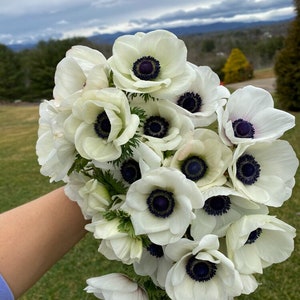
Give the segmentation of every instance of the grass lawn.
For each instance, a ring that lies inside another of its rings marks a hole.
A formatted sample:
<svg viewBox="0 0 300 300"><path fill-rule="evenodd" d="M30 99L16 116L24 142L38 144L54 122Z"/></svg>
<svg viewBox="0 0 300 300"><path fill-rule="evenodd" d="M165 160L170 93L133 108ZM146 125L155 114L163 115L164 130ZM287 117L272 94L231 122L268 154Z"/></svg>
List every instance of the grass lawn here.
<svg viewBox="0 0 300 300"><path fill-rule="evenodd" d="M266 69L262 69L254 70L253 79L258 79L271 78L275 77L274 69L272 68L264 68Z"/></svg>
<svg viewBox="0 0 300 300"><path fill-rule="evenodd" d="M60 184L49 183L49 179L40 175L35 152L35 145L37 137L38 119L38 106L7 106L1 105L0 110L1 141L0 146L0 160L1 164L0 175L0 212L4 211L33 199L58 187ZM90 277L97 276L110 272L116 271L117 263L107 261L97 252L98 242L93 239L90 233L78 244L60 261L30 290L20 300L72 300L96 299L90 295L86 294L83 290L86 285L85 280ZM272 266L266 269L263 276L257 277L262 284L254 294L239 297L238 299L291 300L299 299L300 289L298 281L300 273L300 240L298 234L295 240L295 250L290 258L286 262ZM299 230L300 226L300 195L300 178L298 170L296 177L296 184L292 198L279 209L272 209L270 212ZM300 115L296 113L297 125L284 136L293 146L299 157L300 151Z"/></svg>

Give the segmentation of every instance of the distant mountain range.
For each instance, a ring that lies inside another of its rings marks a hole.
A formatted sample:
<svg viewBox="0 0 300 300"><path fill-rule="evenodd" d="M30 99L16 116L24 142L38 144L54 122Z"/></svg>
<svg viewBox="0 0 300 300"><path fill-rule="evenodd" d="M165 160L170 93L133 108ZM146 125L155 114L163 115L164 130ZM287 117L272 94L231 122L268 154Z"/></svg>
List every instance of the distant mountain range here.
<svg viewBox="0 0 300 300"><path fill-rule="evenodd" d="M248 29L258 27L277 25L281 23L287 24L294 19L285 19L287 20L275 21L261 21L248 23L242 22L220 22L209 24L184 27L164 28L179 36L183 36L195 34L200 34L211 33L215 32L237 30ZM95 43L102 44L111 44L120 36L126 34L133 34L140 30L135 31L127 32L118 32L110 34L99 34L92 36L86 38ZM15 51L20 51L26 49L34 48L36 45L36 43L29 43L25 44L8 45L8 47ZM143 30L144 32L148 31Z"/></svg>
<svg viewBox="0 0 300 300"><path fill-rule="evenodd" d="M210 24L190 26L186 27L182 27L166 28L168 30L172 32L178 36L183 36L195 34L201 34L217 32L223 31L238 30L246 29L265 26L277 25L281 23L287 23L293 20L291 19L285 19L287 20L275 21L261 21L248 23L242 22L219 22ZM89 41L90 40L96 43L111 44L115 41L116 38L122 35L127 34L133 34L138 31L133 31L131 32L118 32L111 34L102 34L96 35L89 37Z"/></svg>

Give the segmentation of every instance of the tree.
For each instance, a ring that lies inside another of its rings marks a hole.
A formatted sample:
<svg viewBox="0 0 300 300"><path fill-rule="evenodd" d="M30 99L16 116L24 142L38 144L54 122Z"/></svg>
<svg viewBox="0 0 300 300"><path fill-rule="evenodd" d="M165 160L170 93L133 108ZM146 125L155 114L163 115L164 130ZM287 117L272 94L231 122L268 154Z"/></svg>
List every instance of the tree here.
<svg viewBox="0 0 300 300"><path fill-rule="evenodd" d="M215 50L215 41L212 39L205 39L204 41L203 39L202 46L202 52L206 52L207 53L211 52Z"/></svg>
<svg viewBox="0 0 300 300"><path fill-rule="evenodd" d="M300 28L300 0L295 0L296 11L297 13L296 17L290 26L288 32L287 36L285 40L284 46L276 57L275 65L276 81L276 90L278 98L278 102L281 108L293 111L300 111L300 84L299 86L300 78L300 34L299 36Z"/></svg>
<svg viewBox="0 0 300 300"><path fill-rule="evenodd" d="M10 100L8 101L14 100L20 98L21 94L20 83L22 80L22 76L20 63L16 54L10 49L6 46L0 44L0 62L1 60L0 69L0 100Z"/></svg>
<svg viewBox="0 0 300 300"><path fill-rule="evenodd" d="M53 95L52 95L54 84L54 76L57 64L63 59L67 51L74 45L86 45L91 47L94 45L85 38L78 38L60 40L40 41L36 47L28 52L24 58L23 56L24 72L27 76L26 80L27 84L27 96L25 100L30 101L35 101L43 99L52 99Z"/></svg>
<svg viewBox="0 0 300 300"><path fill-rule="evenodd" d="M241 50L237 48L233 48L228 58L222 71L223 71L224 75L224 83L229 83L238 82L250 79L253 77L253 68Z"/></svg>

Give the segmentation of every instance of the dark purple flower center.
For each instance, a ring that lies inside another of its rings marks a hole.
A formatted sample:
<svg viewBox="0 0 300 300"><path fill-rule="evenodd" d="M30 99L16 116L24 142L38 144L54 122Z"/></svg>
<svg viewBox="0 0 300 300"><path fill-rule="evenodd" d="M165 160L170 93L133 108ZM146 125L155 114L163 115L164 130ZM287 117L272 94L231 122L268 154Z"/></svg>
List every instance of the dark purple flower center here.
<svg viewBox="0 0 300 300"><path fill-rule="evenodd" d="M157 217L161 218L165 218L171 215L173 212L175 204L175 199L174 201L173 193L171 192L159 189L154 189L150 194L147 199L147 203L149 211L154 215Z"/></svg>
<svg viewBox="0 0 300 300"><path fill-rule="evenodd" d="M158 60L151 56L143 56L137 60L133 63L133 67L132 69L135 76L142 80L151 80L157 78L159 74L160 70L160 64Z"/></svg>
<svg viewBox="0 0 300 300"><path fill-rule="evenodd" d="M157 245L157 244L152 243L147 247L147 251L153 256L159 258L163 256L164 254L163 249L161 245Z"/></svg>
<svg viewBox="0 0 300 300"><path fill-rule="evenodd" d="M150 136L158 138L162 138L166 136L169 128L169 124L167 120L166 119L159 116L151 116L145 121L144 126L144 134Z"/></svg>
<svg viewBox="0 0 300 300"><path fill-rule="evenodd" d="M232 124L235 137L242 138L254 138L255 130L252 123L249 122L242 119L236 119Z"/></svg>
<svg viewBox="0 0 300 300"><path fill-rule="evenodd" d="M257 228L257 229L252 231L249 235L247 241L246 240L245 244L251 244L255 242L261 234L262 233L262 229L261 228Z"/></svg>
<svg viewBox="0 0 300 300"><path fill-rule="evenodd" d="M192 113L195 113L200 111L201 103L202 105L202 100L199 94L197 92L196 94L193 92L187 92L180 96L180 97L177 102L177 104L188 111Z"/></svg>
<svg viewBox="0 0 300 300"><path fill-rule="evenodd" d="M189 179L195 181L197 181L202 178L205 174L207 170L207 166L204 160L197 156L191 156L184 160L181 166L181 170L184 175Z"/></svg>
<svg viewBox="0 0 300 300"><path fill-rule="evenodd" d="M204 282L208 281L215 276L217 269L217 265L209 261L202 260L198 260L195 256L191 256L193 257L190 257L186 265L186 271L189 276L194 280L200 282Z"/></svg>
<svg viewBox="0 0 300 300"><path fill-rule="evenodd" d="M247 185L251 185L255 183L259 177L260 175L260 166L253 156L248 154L244 154L237 160L236 167L236 177L243 183Z"/></svg>
<svg viewBox="0 0 300 300"><path fill-rule="evenodd" d="M94 124L94 129L96 133L99 137L104 139L108 137L110 133L111 129L111 124L107 115L105 111L101 112L103 113L98 114L96 121Z"/></svg>
<svg viewBox="0 0 300 300"><path fill-rule="evenodd" d="M221 195L219 196L215 196L211 197L206 200L203 208L207 214L216 216L217 215L219 216L224 214L228 212L230 209L231 204L230 197L228 196Z"/></svg>
<svg viewBox="0 0 300 300"><path fill-rule="evenodd" d="M141 178L141 174L140 169L138 162L133 159L130 159L124 162L123 163L120 169L123 179L130 184Z"/></svg>

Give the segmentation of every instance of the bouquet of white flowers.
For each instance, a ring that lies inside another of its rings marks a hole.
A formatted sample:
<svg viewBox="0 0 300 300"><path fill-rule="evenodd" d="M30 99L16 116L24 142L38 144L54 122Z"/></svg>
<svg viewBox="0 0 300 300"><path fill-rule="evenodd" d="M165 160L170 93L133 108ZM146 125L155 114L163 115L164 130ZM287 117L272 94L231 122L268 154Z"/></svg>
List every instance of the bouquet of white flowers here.
<svg viewBox="0 0 300 300"><path fill-rule="evenodd" d="M294 125L294 116L275 108L271 94L264 89L248 86L231 93L220 82L218 76L207 66L197 66L187 61L187 50L184 42L168 31L157 30L147 33L120 36L114 43L111 57L107 59L99 51L83 46L73 46L57 66L52 100L41 102L37 149L42 174L51 177L50 181L66 181L65 194L78 203L85 218L91 221L85 228L101 241L98 251L108 259L120 261L135 271L130 274L114 273L88 279L86 291L101 299L208 299L231 299L237 295L253 293L258 285L254 275L271 265L285 260L293 253L295 229L269 213L268 206L279 207L291 196L298 161L292 146L286 141L279 138Z"/></svg>

